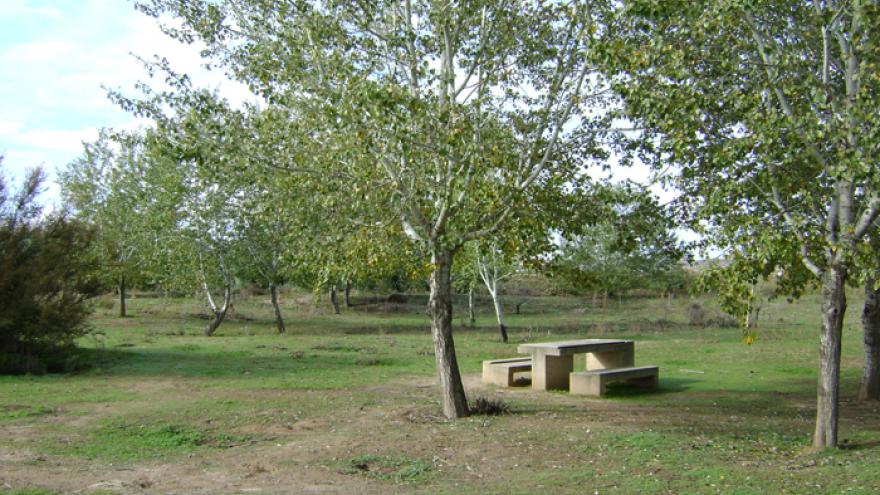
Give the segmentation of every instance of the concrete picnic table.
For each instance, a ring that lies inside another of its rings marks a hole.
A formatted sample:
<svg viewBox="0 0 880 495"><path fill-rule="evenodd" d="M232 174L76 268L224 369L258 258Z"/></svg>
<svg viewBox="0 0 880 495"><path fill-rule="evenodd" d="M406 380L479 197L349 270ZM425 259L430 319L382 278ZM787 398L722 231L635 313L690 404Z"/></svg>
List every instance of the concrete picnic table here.
<svg viewBox="0 0 880 495"><path fill-rule="evenodd" d="M521 354L530 354L532 358L532 388L537 390L558 389L569 390L569 376L573 369L573 356L577 354L586 354L586 369L591 370L632 367L634 363L634 344L632 340L607 339L584 339L566 341L520 344L516 351Z"/></svg>

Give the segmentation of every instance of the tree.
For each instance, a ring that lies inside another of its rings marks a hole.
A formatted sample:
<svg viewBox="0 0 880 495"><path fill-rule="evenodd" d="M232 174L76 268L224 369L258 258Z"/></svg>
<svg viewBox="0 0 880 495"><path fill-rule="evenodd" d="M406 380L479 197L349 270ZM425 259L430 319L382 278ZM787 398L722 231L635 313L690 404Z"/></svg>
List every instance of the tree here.
<svg viewBox="0 0 880 495"><path fill-rule="evenodd" d="M608 186L609 201L604 215L593 222L581 225L570 233L565 233L560 237L558 249L549 264L550 269L574 291L587 290L603 295L603 304L609 294L619 294L638 288L659 290L665 293L680 286L683 271L680 262L684 252L673 233L674 221L669 211L658 204L656 198L648 191L631 183Z"/></svg>
<svg viewBox="0 0 880 495"><path fill-rule="evenodd" d="M207 45L205 55L271 102L309 109L323 123L311 136L334 154L334 159L316 164L324 177L338 180L350 198L367 206L362 217L383 227L391 217L431 261L430 310L444 415L454 419L469 414L459 373L452 334L451 271L454 255L469 241L484 238L503 228L528 198L531 188L558 186L575 177L572 161L563 155L585 156L593 147L597 127L582 110L595 110L607 96L588 53L602 29L597 17L605 2L532 3L467 2L461 5L426 1L364 3L325 1L302 2L267 0L206 2L198 1L155 0L139 4L143 11L156 17L169 13L183 22L165 26L165 31L186 43L198 39Z"/></svg>
<svg viewBox="0 0 880 495"><path fill-rule="evenodd" d="M374 226L345 223L332 227L332 242L322 244L318 254L319 258L316 266L321 268L316 278L318 288L330 288L330 298L337 315L340 311L337 289L342 286L345 306L349 308L352 304L348 293L353 283L362 288L380 291L404 292L416 287L421 290L430 271L426 269L424 258L415 246L408 243L400 229L378 229ZM349 208L332 208L335 214L357 214Z"/></svg>
<svg viewBox="0 0 880 495"><path fill-rule="evenodd" d="M461 259L455 274L456 281L458 286L468 291L470 316L472 324L474 319L473 296L473 287L481 281L486 288L492 300L500 337L502 342L507 343L508 337L500 291L501 283L515 273L518 265L510 259L516 254L504 253L497 243L489 241L473 242L464 248L461 254Z"/></svg>
<svg viewBox="0 0 880 495"><path fill-rule="evenodd" d="M66 202L74 211L78 219L93 226L97 237L94 245L98 250L98 257L102 262L104 275L110 283L116 285L119 298L119 317L126 317L126 289L141 278L147 262L144 243L148 242L149 222L153 217L138 208L144 205L142 185L143 173L142 150L135 134L115 133L103 128L96 141L84 144L83 155L69 164L60 175L62 194Z"/></svg>
<svg viewBox="0 0 880 495"><path fill-rule="evenodd" d="M478 265L476 257L475 242L463 249L458 261L454 267L455 269L452 276L453 287L456 292L467 294L468 314L468 323L473 327L476 323L476 298L475 291L481 282Z"/></svg>
<svg viewBox="0 0 880 495"><path fill-rule="evenodd" d="M837 445L841 334L846 305L844 288L851 277L861 281L869 271L857 261L860 252L870 248L863 242L880 212L880 176L877 172L877 145L880 134L880 118L877 113L880 80L874 77L880 54L875 28L880 24L880 5L875 1L820 1L771 0L756 2L709 0L697 2L630 0L617 32L627 37L609 48L609 53L621 55L618 89L625 99L629 115L645 128L643 137L662 168L674 163L680 170L676 182L682 191L681 206L692 226L703 232L711 243L726 249L743 270L730 283L744 287L780 268L784 269L783 288L797 294L808 280L821 286L822 299L815 448Z"/></svg>
<svg viewBox="0 0 880 495"><path fill-rule="evenodd" d="M479 253L477 260L478 271L492 299L501 338L502 342L508 343L508 336L503 314L503 307L501 303L499 289L499 283L514 273L515 269L512 265L505 263L502 259L502 255L495 246L490 246L485 253Z"/></svg>
<svg viewBox="0 0 880 495"><path fill-rule="evenodd" d="M863 376L859 394L859 400L880 400L880 285L880 269L876 269L865 277L864 285L865 301L861 318L864 332L864 357ZM875 255L880 249L880 240L875 226L875 231L870 234L871 253Z"/></svg>
<svg viewBox="0 0 880 495"><path fill-rule="evenodd" d="M607 223L591 227L585 232L570 239L565 238L561 239L559 252L553 261L552 268L556 275L567 283L570 289L575 291L592 290L595 305L598 294L602 296L602 305L606 305L608 294L620 294L638 286L643 275L630 253L624 253L618 242L618 234L612 225Z"/></svg>
<svg viewBox="0 0 880 495"><path fill-rule="evenodd" d="M199 273L198 282L214 317L205 332L211 335L223 320L231 305L232 289L237 279L255 281L269 290L279 334L286 331L278 297L278 287L287 281L294 281L308 287L321 287L327 284L331 255L340 239L351 239L352 230L330 232L325 228L327 212L350 216L351 207L346 199L333 193L334 184L316 179L317 175L296 174L306 157L325 156L315 142L302 139L308 131L299 115L283 106L246 104L236 109L214 92L195 88L187 76L174 71L163 58L144 63L150 76L161 73L170 90L157 90L145 83L139 83L140 95L133 98L114 90L110 96L125 109L155 122L147 137L154 166L160 168L169 163L176 164L176 175L156 176L156 195L176 217L163 234L166 240L163 250L189 254L175 256L167 263L169 280L180 288L191 288L187 274ZM223 300L216 302L210 289L215 286L222 288ZM357 275L360 271L352 269L345 272Z"/></svg>
<svg viewBox="0 0 880 495"><path fill-rule="evenodd" d="M231 306L239 260L235 255L243 251L241 233L244 229L241 215L240 184L230 178L235 170L241 169L246 156L242 150L243 131L247 129L243 113L230 109L226 101L207 91L180 91L175 97L166 100L172 107L173 113L157 118L155 130L148 137L155 163L176 164L179 184L165 182L157 184L158 188L176 190L177 194L162 194L170 203L166 206L177 214L175 228L167 232L167 247L176 256L175 263L168 265L173 271L173 279L185 287L194 282L199 285L212 312L211 319L203 332L210 337L224 320ZM213 298L213 287L220 287L223 299L219 302ZM192 273L197 274L197 280L193 280Z"/></svg>
<svg viewBox="0 0 880 495"><path fill-rule="evenodd" d="M34 169L28 175L22 188L16 192L10 191L0 175L0 373L62 371L69 360L69 349L77 338L89 332L86 320L90 310L87 299L97 294L100 286L95 275L96 263L92 254L93 231L81 222L70 219L63 211L44 217L37 198L45 177L41 169Z"/></svg>
<svg viewBox="0 0 880 495"><path fill-rule="evenodd" d="M317 285L310 270L318 262L323 245L320 241L323 209L319 208L320 198L313 198L314 190L311 178L288 174L280 175L273 172L299 160L298 154L307 150L291 150L288 146L290 138L300 132L292 115L284 109L276 106L261 108L248 105L241 132L245 137L240 140L242 167L219 167L215 172L217 180L223 178L236 189L236 207L230 212L236 218L237 232L237 274L243 278L254 281L269 290L278 332L284 334L286 330L278 296L278 288L286 282L298 282L309 287Z"/></svg>
<svg viewBox="0 0 880 495"><path fill-rule="evenodd" d="M139 201L132 210L142 218L149 218L149 255L154 270L151 274L154 282L166 287L203 292L212 314L204 333L210 337L222 323L231 305L235 278L237 245L241 223L236 215L237 184L215 173L222 163L233 169L241 167L241 134L245 128L243 113L232 111L225 102L211 92L192 90L182 78L176 81L178 93L149 93L147 86L141 86L151 97L143 100L128 99L114 93L110 93L123 107L154 119L155 126L129 136L141 151L137 158L139 167L127 181L135 183L140 192ZM222 301L215 301L212 286L221 288Z"/></svg>
<svg viewBox="0 0 880 495"><path fill-rule="evenodd" d="M137 84L142 93L134 98L112 90L109 96L124 109L156 122L145 138L151 152L152 165L158 169L176 163L176 173L155 175L156 181L149 184L157 190L154 197L173 213L171 224L161 234L164 240L161 251L175 254L167 260L165 278L179 288L190 289L194 281L204 295L213 316L204 333L212 336L231 307L236 278L257 281L269 290L279 334L286 331L278 299L278 288L297 266L289 262L292 254L303 245L293 242L313 234L312 229L298 228L316 215L302 203L290 205L289 196L302 198L300 184L289 177L267 181L266 169L297 159L286 141L279 143L278 136L294 130L287 111L271 107L265 110L249 104L237 110L214 92L195 88L187 76L173 71L166 60L143 61L150 77L162 72L167 90L157 90L146 83ZM212 287L220 287L223 299L215 301ZM278 182L284 182L284 200L279 194Z"/></svg>
<svg viewBox="0 0 880 495"><path fill-rule="evenodd" d="M97 141L85 145L84 155L69 165L62 175L63 191L68 202L73 205L79 218L94 226L100 241L98 255L111 279L119 281L120 311L124 317L126 281L139 277L146 282L179 289L203 291L213 316L204 333L211 335L223 320L230 307L235 276L233 240L239 238L232 229L235 210L231 201L236 190L212 182L208 163L229 150L228 135L217 136L225 124L216 122L211 136L210 118L221 119L219 115L225 108L210 95L189 92L187 98L168 99L164 102L180 112L189 103L199 101L205 104L206 120L196 111L160 119L157 127L134 132L103 131ZM219 303L214 299L210 286L221 286L223 298ZM215 102L212 108L206 102ZM228 128L242 129L240 125Z"/></svg>

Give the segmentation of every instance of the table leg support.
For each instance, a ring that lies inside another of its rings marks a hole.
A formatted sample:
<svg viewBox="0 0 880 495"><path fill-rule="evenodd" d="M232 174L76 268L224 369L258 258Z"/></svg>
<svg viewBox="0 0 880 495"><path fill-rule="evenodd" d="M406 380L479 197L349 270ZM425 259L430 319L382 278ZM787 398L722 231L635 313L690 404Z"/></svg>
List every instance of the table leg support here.
<svg viewBox="0 0 880 495"><path fill-rule="evenodd" d="M552 389L569 390L569 376L573 369L573 358L571 355L565 356L558 356L537 355L533 356L532 371L532 387L536 390L545 390Z"/></svg>

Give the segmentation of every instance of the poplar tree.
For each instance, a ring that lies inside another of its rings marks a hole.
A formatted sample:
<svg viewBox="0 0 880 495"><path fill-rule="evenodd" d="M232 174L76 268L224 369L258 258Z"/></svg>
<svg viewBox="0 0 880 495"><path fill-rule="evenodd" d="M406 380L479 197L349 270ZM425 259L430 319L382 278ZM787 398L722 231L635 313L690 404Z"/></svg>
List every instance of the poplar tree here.
<svg viewBox="0 0 880 495"><path fill-rule="evenodd" d="M842 326L847 306L845 289L848 282L859 282L872 272L867 239L880 212L880 180L878 150L880 139L880 94L878 28L880 24L880 3L870 0L765 0L761 1L719 0L686 1L628 0L608 53L623 60L618 72L618 89L627 102L628 115L644 128L643 138L658 166L680 171L674 180L683 193L681 202L686 218L714 244L723 248L738 270L726 270L732 293L754 284L757 278L782 269L782 289L796 295L807 283L819 284L822 296L815 448L837 446Z"/></svg>
<svg viewBox="0 0 880 495"><path fill-rule="evenodd" d="M324 177L338 180L348 197L367 206L362 219L381 226L390 215L431 265L429 309L444 413L449 419L468 415L468 407L459 372L452 333L451 270L454 256L465 243L486 237L503 228L529 198L529 189L564 183L574 172L560 156L569 153L585 155L592 151L597 125L585 110L596 111L608 94L590 55L603 28L599 15L607 2L583 1L545 3L522 1L501 3L492 1L447 2L416 0L370 2L247 0L203 1L152 0L139 3L143 11L158 18L168 13L177 19L163 28L182 42L204 42L206 59L272 103L301 108L321 123L310 136L335 156L314 165Z"/></svg>

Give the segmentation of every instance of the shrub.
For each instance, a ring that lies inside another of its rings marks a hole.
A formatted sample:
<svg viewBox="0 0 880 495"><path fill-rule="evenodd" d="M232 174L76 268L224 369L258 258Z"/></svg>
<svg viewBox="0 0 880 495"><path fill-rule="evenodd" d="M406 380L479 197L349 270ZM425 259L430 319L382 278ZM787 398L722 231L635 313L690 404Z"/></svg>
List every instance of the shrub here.
<svg viewBox="0 0 880 495"><path fill-rule="evenodd" d="M701 327L705 326L706 320L706 313L703 307L698 303L694 302L689 305L687 309L687 313L689 325L694 326Z"/></svg>
<svg viewBox="0 0 880 495"><path fill-rule="evenodd" d="M706 328L713 327L737 327L739 323L737 319L727 314L719 313L715 311L711 314L701 305L695 302L689 305L687 309L687 313L689 325L696 327Z"/></svg>
<svg viewBox="0 0 880 495"><path fill-rule="evenodd" d="M93 230L61 213L44 217L36 199L45 176L37 168L28 177L21 191L10 195L0 176L0 373L63 371L71 366L77 367L75 353L69 352L74 340L88 332L86 320L90 310L85 300L99 291L91 246Z"/></svg>

